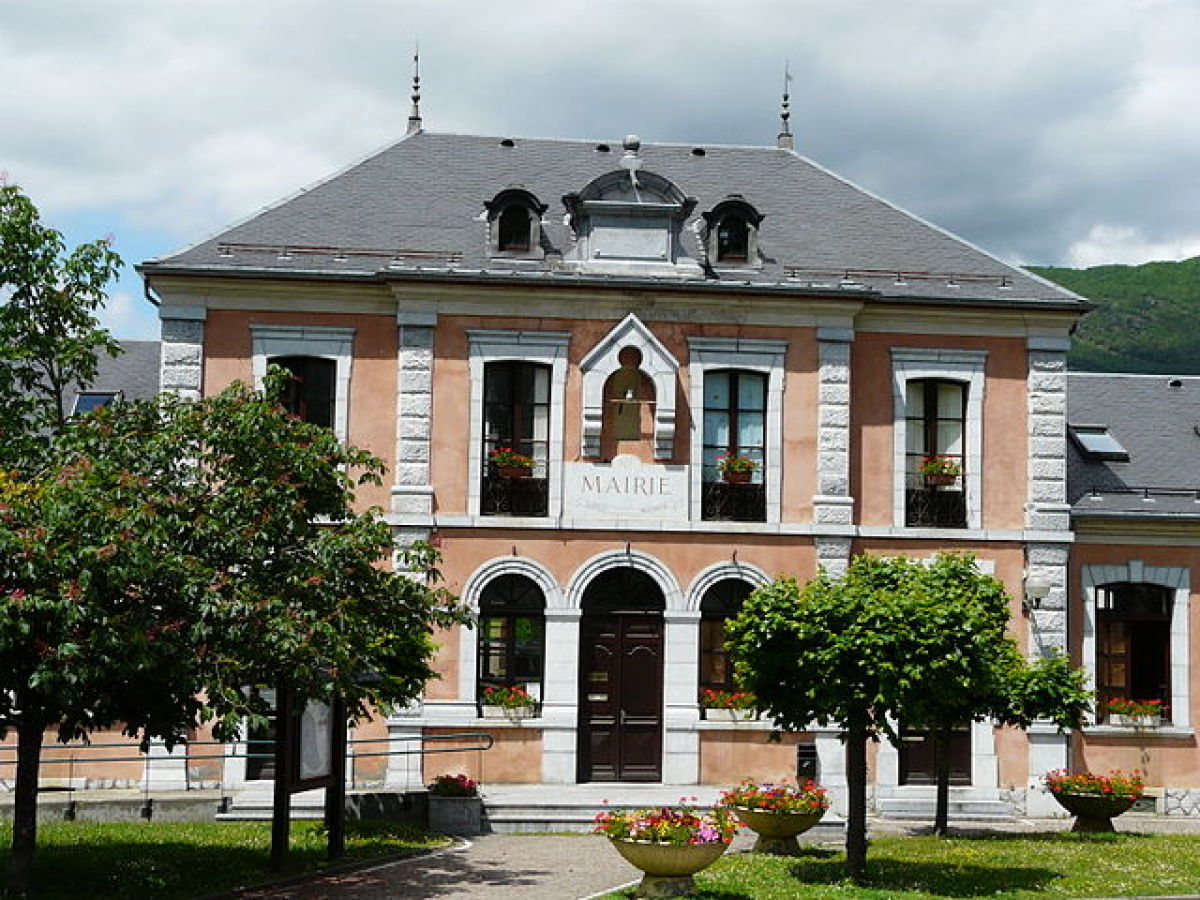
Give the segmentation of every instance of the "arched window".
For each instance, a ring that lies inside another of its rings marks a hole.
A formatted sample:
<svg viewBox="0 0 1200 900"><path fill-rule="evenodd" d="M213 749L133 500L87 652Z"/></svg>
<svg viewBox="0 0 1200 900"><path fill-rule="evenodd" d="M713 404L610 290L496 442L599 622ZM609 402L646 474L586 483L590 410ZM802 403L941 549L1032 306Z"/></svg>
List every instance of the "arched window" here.
<svg viewBox="0 0 1200 900"><path fill-rule="evenodd" d="M707 690L727 691L736 689L731 665L725 646L726 638L725 621L739 613L752 588L751 584L736 578L726 578L717 582L708 588L701 600L701 612L698 685L700 694Z"/></svg>
<svg viewBox="0 0 1200 900"><path fill-rule="evenodd" d="M726 215L721 219L717 227L717 252L716 257L718 262L744 262L748 261L749 243L749 226L745 217L737 213Z"/></svg>
<svg viewBox="0 0 1200 900"><path fill-rule="evenodd" d="M478 632L477 698L481 698L486 687L521 687L540 702L542 695L545 630L545 598L539 587L526 576L511 574L497 577L488 583L481 592Z"/></svg>
<svg viewBox="0 0 1200 900"><path fill-rule="evenodd" d="M759 265L759 230L764 217L748 202L738 194L733 194L702 215L707 226L706 249L710 263L717 265L728 265L742 267Z"/></svg>
<svg viewBox="0 0 1200 900"><path fill-rule="evenodd" d="M1166 706L1171 700L1170 632L1173 596L1172 589L1154 584L1124 582L1099 586L1096 592L1097 626L1096 659L1098 714L1101 719L1107 719L1109 706L1113 700L1159 700ZM1170 711L1168 707L1164 712L1164 719L1169 719Z"/></svg>
<svg viewBox="0 0 1200 900"><path fill-rule="evenodd" d="M292 378L282 397L282 403L289 412L310 423L332 429L334 422L335 392L337 363L333 360L307 356L282 356L269 359L269 364L283 367L291 373Z"/></svg>
<svg viewBox="0 0 1200 900"><path fill-rule="evenodd" d="M540 221L548 207L526 190L514 187L503 190L490 200L485 202L489 232L489 252L493 255L538 258L542 256Z"/></svg>
<svg viewBox="0 0 1200 900"><path fill-rule="evenodd" d="M522 206L514 203L507 206L500 215L498 219L498 228L497 249L502 252L527 252L530 248L530 216L528 210Z"/></svg>

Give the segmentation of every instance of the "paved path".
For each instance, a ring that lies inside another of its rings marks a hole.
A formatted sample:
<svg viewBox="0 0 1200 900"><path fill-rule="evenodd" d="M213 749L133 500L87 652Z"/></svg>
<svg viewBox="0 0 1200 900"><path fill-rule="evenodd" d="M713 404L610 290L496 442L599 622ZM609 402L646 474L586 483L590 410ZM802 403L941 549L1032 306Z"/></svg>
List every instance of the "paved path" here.
<svg viewBox="0 0 1200 900"><path fill-rule="evenodd" d="M639 879L640 873L618 856L603 837L587 835L502 835L481 836L450 850L385 864L350 873L316 876L304 882L240 894L248 900L315 900L319 898L433 900L481 898L488 900L570 900L602 894Z"/></svg>
<svg viewBox="0 0 1200 900"><path fill-rule="evenodd" d="M378 900L398 898L405 900L579 900L605 894L638 880L641 874L609 847L606 838L592 835L519 835L497 834L472 839L446 851L377 865L356 872L310 876L294 883L240 893L241 900ZM1004 832L1013 833L1064 830L1071 820L1061 818L990 823L963 823L952 831ZM1196 833L1200 822L1140 816L1120 820L1126 831ZM870 834L928 833L928 824L870 821ZM735 840L732 850L749 849L753 836L744 830Z"/></svg>

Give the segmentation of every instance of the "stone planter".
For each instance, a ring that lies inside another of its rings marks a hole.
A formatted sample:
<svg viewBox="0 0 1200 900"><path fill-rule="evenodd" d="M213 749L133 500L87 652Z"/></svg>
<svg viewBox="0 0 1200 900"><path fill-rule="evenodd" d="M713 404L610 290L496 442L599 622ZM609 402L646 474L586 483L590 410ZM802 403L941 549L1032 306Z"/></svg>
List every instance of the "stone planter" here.
<svg viewBox="0 0 1200 900"><path fill-rule="evenodd" d="M725 851L728 845L720 842L694 845L678 845L617 839L610 839L610 843L629 863L643 872L644 876L633 896L641 898L670 898L691 896L697 891L693 875L715 862Z"/></svg>
<svg viewBox="0 0 1200 900"><path fill-rule="evenodd" d="M706 708L704 714L705 721L734 722L751 721L756 718L757 711L753 709L719 708Z"/></svg>
<svg viewBox="0 0 1200 900"><path fill-rule="evenodd" d="M528 706L518 707L508 707L485 704L481 706L482 717L490 719L507 719L513 722L535 717L537 708Z"/></svg>
<svg viewBox="0 0 1200 900"><path fill-rule="evenodd" d="M445 796L430 794L428 798L428 826L431 831L454 836L477 836L484 833L483 828L482 800L479 796L469 797Z"/></svg>
<svg viewBox="0 0 1200 900"><path fill-rule="evenodd" d="M1123 727L1140 728L1156 728L1160 726L1162 718L1160 714L1132 716L1114 713L1110 713L1108 718L1111 725Z"/></svg>
<svg viewBox="0 0 1200 900"><path fill-rule="evenodd" d="M817 824L824 815L824 810L796 813L771 811L744 807L732 807L740 820L758 835L753 851L775 855L795 856L801 853L797 836L807 831Z"/></svg>
<svg viewBox="0 0 1200 900"><path fill-rule="evenodd" d="M1129 810L1140 797L1132 796L1062 793L1053 792L1054 799L1076 818L1071 830L1077 832L1115 832L1111 819Z"/></svg>

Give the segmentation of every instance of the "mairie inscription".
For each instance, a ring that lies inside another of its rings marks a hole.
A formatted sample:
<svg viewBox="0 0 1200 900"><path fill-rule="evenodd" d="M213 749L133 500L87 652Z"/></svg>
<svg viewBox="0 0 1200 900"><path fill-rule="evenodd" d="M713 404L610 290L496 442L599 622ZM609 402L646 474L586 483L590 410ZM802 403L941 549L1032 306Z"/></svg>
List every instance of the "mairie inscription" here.
<svg viewBox="0 0 1200 900"><path fill-rule="evenodd" d="M572 518L637 519L688 519L688 467L645 464L633 456L617 456L611 463L568 463L565 468L564 497L564 513Z"/></svg>

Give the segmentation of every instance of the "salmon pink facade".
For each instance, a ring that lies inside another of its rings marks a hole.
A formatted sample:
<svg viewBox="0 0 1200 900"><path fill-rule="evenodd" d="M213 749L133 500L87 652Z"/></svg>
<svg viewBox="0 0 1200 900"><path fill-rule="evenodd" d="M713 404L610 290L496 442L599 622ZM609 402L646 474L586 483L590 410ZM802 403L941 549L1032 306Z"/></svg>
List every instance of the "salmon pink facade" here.
<svg viewBox="0 0 1200 900"><path fill-rule="evenodd" d="M387 462L388 482L359 499L387 511L399 547L423 539L441 549L446 585L473 610L476 626L440 633L436 680L418 705L381 716L369 727L408 748L436 735L488 730L497 742L463 765L484 782L720 784L814 774L841 800L844 768L838 733L818 727L771 742L772 723L702 706L703 692L734 690L722 627L752 589L778 576L842 572L857 552L925 558L943 551L971 552L1012 594L1012 632L1029 654L1094 653L1098 632L1081 613L1087 591L1152 575L1171 584L1174 611L1190 597L1192 554L1101 541L1077 547L1068 492L1067 347L1086 302L877 199L784 147L742 148L545 141L415 133L394 146L209 240L140 267L161 308L164 390L209 395L236 379L258 381L273 362L294 372L305 412ZM1131 766L1149 746L1152 784L1190 796L1200 782L1188 706L1164 733L1101 726L1093 738L1035 726L1029 734L964 723L953 762L956 791L1006 812L1049 812L1040 775L1070 764ZM874 798L884 814L928 793L933 764L924 734L901 727L903 742L881 744L873 755ZM440 763L396 756L377 777L395 788L422 785ZM531 715L498 715L484 704L485 689L520 687L535 700ZM1119 629L1103 628L1108 678ZM931 458L950 475L925 475ZM1195 631L1192 612L1174 628ZM246 779L231 761L226 781Z"/></svg>

